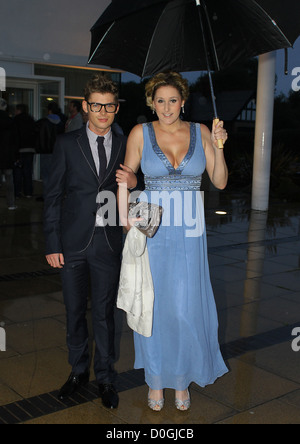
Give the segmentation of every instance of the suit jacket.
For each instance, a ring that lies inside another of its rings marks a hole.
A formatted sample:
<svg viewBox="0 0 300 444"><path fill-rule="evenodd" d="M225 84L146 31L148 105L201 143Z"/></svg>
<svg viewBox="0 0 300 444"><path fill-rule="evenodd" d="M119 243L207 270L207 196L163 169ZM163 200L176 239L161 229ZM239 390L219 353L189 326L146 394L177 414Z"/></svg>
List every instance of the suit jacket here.
<svg viewBox="0 0 300 444"><path fill-rule="evenodd" d="M115 175L116 171L124 161L126 146L126 137L113 133L112 140L112 150L111 159L106 171L105 177L101 184L97 173L85 127L79 130L59 136L53 151L51 172L45 192L44 229L46 240L46 254L50 254L83 251L88 247L93 237L98 206L97 201L98 193L102 191L110 191L116 196L118 188ZM119 215L116 207L116 216L117 226L106 226L104 230L109 247L117 254L121 253L122 247L122 229L119 225ZM115 206L118 201L115 197Z"/></svg>

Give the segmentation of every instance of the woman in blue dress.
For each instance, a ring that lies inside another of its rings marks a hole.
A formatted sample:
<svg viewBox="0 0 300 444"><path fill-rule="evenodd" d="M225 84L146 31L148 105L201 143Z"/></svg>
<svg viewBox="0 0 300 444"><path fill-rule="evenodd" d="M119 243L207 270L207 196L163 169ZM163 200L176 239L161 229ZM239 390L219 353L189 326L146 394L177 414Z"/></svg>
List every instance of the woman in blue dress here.
<svg viewBox="0 0 300 444"><path fill-rule="evenodd" d="M148 251L155 294L152 337L147 338L135 333L135 369L144 368L146 381L149 387L148 406L155 411L160 411L164 407L163 390L167 388L175 389L175 404L178 409L184 411L190 408L190 396L188 388L193 381L203 387L214 382L228 371L221 355L218 339L218 319L210 277L207 253L207 243L204 216L204 207L200 190L202 174L206 168L212 183L219 189L223 189L227 186L228 173L223 150L218 148L218 139L226 141L228 137L222 122L213 125L212 134L206 126L185 122L180 117L189 94L187 81L179 74L170 72L157 74L146 86L147 103L157 115L158 121L149 124L137 125L129 135L125 165L136 172L141 165L145 178L146 189L140 198L153 203L160 203L164 209L162 224L154 237L147 240ZM129 222L126 229L130 229Z"/></svg>

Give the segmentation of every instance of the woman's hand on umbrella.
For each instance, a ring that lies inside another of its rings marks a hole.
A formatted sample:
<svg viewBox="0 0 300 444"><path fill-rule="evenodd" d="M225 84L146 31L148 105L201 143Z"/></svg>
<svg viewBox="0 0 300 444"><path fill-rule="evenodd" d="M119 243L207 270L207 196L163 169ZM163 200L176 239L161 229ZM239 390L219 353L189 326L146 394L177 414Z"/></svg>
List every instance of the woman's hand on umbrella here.
<svg viewBox="0 0 300 444"><path fill-rule="evenodd" d="M222 121L214 121L213 124L213 126L211 138L213 145L215 149L219 149L218 146L218 141L221 140L223 141L223 145L225 144L228 139L228 134L225 128L224 127L224 122Z"/></svg>

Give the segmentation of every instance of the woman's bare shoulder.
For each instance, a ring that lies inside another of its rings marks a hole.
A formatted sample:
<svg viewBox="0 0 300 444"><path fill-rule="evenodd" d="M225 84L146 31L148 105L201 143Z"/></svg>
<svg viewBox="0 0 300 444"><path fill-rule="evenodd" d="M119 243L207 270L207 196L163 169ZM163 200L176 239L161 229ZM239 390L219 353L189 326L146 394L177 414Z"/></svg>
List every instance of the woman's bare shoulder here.
<svg viewBox="0 0 300 444"><path fill-rule="evenodd" d="M142 137L143 135L143 124L139 124L134 127L133 128L130 133L129 136L130 137Z"/></svg>

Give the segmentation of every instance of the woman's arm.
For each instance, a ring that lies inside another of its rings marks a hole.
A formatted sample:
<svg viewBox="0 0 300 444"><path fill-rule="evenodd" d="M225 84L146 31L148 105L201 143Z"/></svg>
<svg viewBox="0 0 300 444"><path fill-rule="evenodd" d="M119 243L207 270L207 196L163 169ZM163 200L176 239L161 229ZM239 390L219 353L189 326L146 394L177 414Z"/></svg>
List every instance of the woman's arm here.
<svg viewBox="0 0 300 444"><path fill-rule="evenodd" d="M143 129L142 125L137 125L131 132L128 138L125 158L124 165L131 170L136 173L140 167L142 156L144 140L143 139ZM121 175L117 180L119 186L118 191L118 202L120 218L122 225L129 231L131 226L128 220L128 211L129 193L127 183L120 180L122 177Z"/></svg>
<svg viewBox="0 0 300 444"><path fill-rule="evenodd" d="M143 134L143 125L138 125L133 128L129 136L127 143L125 159L124 164L128 167L132 169L136 173L140 166L142 158L144 141Z"/></svg>
<svg viewBox="0 0 300 444"><path fill-rule="evenodd" d="M228 181L228 170L225 159L224 154L224 150L218 148L218 140L223 139L224 145L228 138L227 131L223 128L224 123L221 120L218 124L214 123L212 133L209 130L205 125L201 125L202 139L206 157L207 165L206 169L211 180L215 187L221 190L225 189Z"/></svg>

